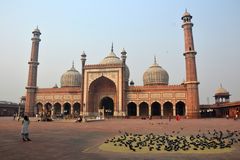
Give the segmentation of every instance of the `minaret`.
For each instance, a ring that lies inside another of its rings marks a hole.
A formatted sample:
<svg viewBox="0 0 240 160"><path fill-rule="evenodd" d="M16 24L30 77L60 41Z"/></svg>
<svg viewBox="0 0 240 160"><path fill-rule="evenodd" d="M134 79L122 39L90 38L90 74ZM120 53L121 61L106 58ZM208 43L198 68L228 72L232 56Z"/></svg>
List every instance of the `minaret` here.
<svg viewBox="0 0 240 160"><path fill-rule="evenodd" d="M122 65L122 113L120 113L120 116L124 116L127 115L126 110L127 112L126 107L126 90L128 86L128 80L126 80L126 63L127 53L123 47L122 53L121 51Z"/></svg>
<svg viewBox="0 0 240 160"><path fill-rule="evenodd" d="M84 100L84 91L85 93L84 89L85 85L84 87L85 72L84 74L85 70L84 70L86 59L86 55L84 51L83 52L81 56L82 66L82 76L81 91L82 91L81 98L81 106L82 106L80 111L80 115L83 115L81 116L85 115L86 110L86 106Z"/></svg>
<svg viewBox="0 0 240 160"><path fill-rule="evenodd" d="M199 113L199 98L198 87L199 83L197 79L197 72L196 67L195 56L197 53L194 49L193 35L192 32L193 23L191 21L192 17L186 10L182 17L183 22L182 27L184 31L184 32L185 52L184 52L186 67L186 81L185 83L187 87L187 105L186 103L187 114L188 116L194 118L198 117Z"/></svg>
<svg viewBox="0 0 240 160"><path fill-rule="evenodd" d="M33 34L32 41L32 45L30 61L28 62L29 66L28 81L26 88L27 91L26 96L25 110L25 114L32 116L34 115L35 97L36 92L37 88L37 68L39 64L38 60L39 42L41 41L40 37L41 33L37 26L37 28L32 32Z"/></svg>

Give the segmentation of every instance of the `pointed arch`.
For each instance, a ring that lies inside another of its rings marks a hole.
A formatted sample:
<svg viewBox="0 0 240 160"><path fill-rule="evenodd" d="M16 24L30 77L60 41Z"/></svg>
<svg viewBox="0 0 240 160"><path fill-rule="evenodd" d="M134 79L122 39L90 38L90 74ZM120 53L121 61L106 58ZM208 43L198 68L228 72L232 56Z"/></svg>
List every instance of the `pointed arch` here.
<svg viewBox="0 0 240 160"><path fill-rule="evenodd" d="M71 104L67 102L65 104L64 102L63 108L64 110L63 111L64 115L70 115L71 113Z"/></svg>
<svg viewBox="0 0 240 160"><path fill-rule="evenodd" d="M56 115L60 115L61 113L61 104L58 102L57 101L54 105L54 114Z"/></svg>
<svg viewBox="0 0 240 160"><path fill-rule="evenodd" d="M137 106L134 102L130 102L130 104L129 102L127 106L128 112L128 114L126 115L131 116L137 116Z"/></svg>
<svg viewBox="0 0 240 160"><path fill-rule="evenodd" d="M46 117L50 117L51 116L52 104L49 102L47 102L44 106L44 114Z"/></svg>
<svg viewBox="0 0 240 160"><path fill-rule="evenodd" d="M80 113L81 107L80 103L77 102L73 104L73 111L74 115L79 115Z"/></svg>
<svg viewBox="0 0 240 160"><path fill-rule="evenodd" d="M43 110L43 104L40 102L39 101L36 105L36 109L35 113L39 114L43 112L44 108Z"/></svg>
<svg viewBox="0 0 240 160"><path fill-rule="evenodd" d="M140 102L139 109L139 115L142 116L149 116L149 111L148 104L146 102L142 102L141 104Z"/></svg>
<svg viewBox="0 0 240 160"><path fill-rule="evenodd" d="M93 113L97 113L102 101L104 97L108 97L112 99L113 100L113 104L115 104L114 108L112 109L115 111L117 107L116 98L116 97L117 94L116 89L117 91L115 83L110 79L104 76L101 76L92 82L89 87L88 96L88 100L87 111Z"/></svg>
<svg viewBox="0 0 240 160"><path fill-rule="evenodd" d="M151 105L151 115L154 116L160 116L161 114L161 106L159 102L153 102Z"/></svg>
<svg viewBox="0 0 240 160"><path fill-rule="evenodd" d="M185 114L185 103L181 101L180 101L176 103L176 115L184 116Z"/></svg>
<svg viewBox="0 0 240 160"><path fill-rule="evenodd" d="M173 116L173 104L170 102L168 101L164 103L163 106L163 114L165 117L169 116Z"/></svg>

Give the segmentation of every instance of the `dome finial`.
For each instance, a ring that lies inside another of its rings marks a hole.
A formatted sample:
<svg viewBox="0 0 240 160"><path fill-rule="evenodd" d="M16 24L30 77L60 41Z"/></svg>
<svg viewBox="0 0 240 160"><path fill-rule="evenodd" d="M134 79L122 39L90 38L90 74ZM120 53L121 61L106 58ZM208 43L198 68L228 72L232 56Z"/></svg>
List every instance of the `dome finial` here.
<svg viewBox="0 0 240 160"><path fill-rule="evenodd" d="M40 36L41 34L40 29L39 31L38 24L35 29L34 29L32 33L35 35Z"/></svg>
<svg viewBox="0 0 240 160"><path fill-rule="evenodd" d="M188 11L187 12L187 8L185 8L185 11L182 17L182 20L188 18L190 18L186 20L191 20L192 18L192 17Z"/></svg>
<svg viewBox="0 0 240 160"><path fill-rule="evenodd" d="M156 57L154 54L154 64L157 64Z"/></svg>
<svg viewBox="0 0 240 160"><path fill-rule="evenodd" d="M76 70L74 66L74 59L72 62L72 66L70 70Z"/></svg>
<svg viewBox="0 0 240 160"><path fill-rule="evenodd" d="M220 88L224 88L222 86L222 83L220 83Z"/></svg>
<svg viewBox="0 0 240 160"><path fill-rule="evenodd" d="M113 43L112 41L111 52L113 52Z"/></svg>

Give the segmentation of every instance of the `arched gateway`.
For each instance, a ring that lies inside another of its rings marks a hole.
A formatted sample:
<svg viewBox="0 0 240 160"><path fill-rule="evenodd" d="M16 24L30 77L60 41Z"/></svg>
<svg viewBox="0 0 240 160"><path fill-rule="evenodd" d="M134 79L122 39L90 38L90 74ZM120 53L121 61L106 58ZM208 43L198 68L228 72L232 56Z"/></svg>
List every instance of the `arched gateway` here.
<svg viewBox="0 0 240 160"><path fill-rule="evenodd" d="M116 102L116 86L113 81L103 76L101 76L92 82L90 85L88 93L88 101L87 110L91 116L91 114L97 114L99 113L99 109L104 109L105 115L113 116L117 106L114 104L118 104Z"/></svg>

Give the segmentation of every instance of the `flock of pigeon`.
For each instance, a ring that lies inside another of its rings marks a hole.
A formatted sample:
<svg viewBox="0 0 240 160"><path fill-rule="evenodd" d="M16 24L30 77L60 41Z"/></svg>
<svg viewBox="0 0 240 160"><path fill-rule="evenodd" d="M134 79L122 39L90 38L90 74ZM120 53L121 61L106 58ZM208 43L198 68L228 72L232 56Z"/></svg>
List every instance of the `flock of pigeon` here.
<svg viewBox="0 0 240 160"><path fill-rule="evenodd" d="M145 149L149 150L150 152L155 150L160 151L174 152L179 151L188 151L193 150L198 151L200 150L219 149L231 148L233 144L240 143L240 130L232 131L228 130L224 131L218 131L214 129L213 131L208 130L207 133L203 133L199 129L198 134L194 135L186 136L180 135L180 131L172 131L172 134L168 134L164 133L163 135L156 135L152 133L144 135L140 134L136 134L125 132L124 133L120 131L118 132L122 135L110 138L103 143L112 145L116 147L127 147L130 151L135 152ZM183 128L179 129L183 131Z"/></svg>

